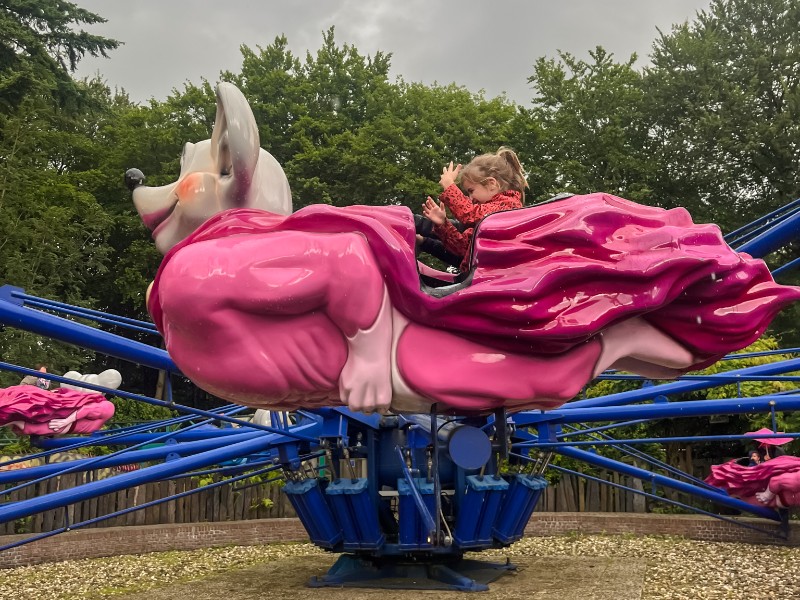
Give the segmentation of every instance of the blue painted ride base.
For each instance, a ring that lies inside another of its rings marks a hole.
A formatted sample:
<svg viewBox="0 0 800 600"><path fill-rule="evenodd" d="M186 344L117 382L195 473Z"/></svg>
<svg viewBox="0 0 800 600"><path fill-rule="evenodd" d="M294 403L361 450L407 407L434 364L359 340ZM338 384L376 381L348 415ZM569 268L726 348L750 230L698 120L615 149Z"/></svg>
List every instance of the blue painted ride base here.
<svg viewBox="0 0 800 600"><path fill-rule="evenodd" d="M516 566L509 562L499 563L462 559L422 564L394 558L382 558L368 559L353 555L342 554L325 576L313 578L307 583L311 587L350 587L396 589L416 589L466 591L488 591L488 585L509 570L515 570Z"/></svg>

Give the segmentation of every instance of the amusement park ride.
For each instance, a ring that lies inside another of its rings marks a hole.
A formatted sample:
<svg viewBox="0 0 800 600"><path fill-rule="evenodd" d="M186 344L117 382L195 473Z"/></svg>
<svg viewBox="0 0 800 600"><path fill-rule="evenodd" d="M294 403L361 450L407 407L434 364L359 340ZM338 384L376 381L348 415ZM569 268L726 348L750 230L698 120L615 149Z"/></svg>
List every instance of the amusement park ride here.
<svg viewBox="0 0 800 600"><path fill-rule="evenodd" d="M498 574L511 566L463 560L465 552L506 547L520 538L547 482L543 475L554 453L643 480L651 491L631 490L652 499L693 508L663 497L663 489L677 490L710 504L786 524L779 494L764 503L736 497L636 450L642 442L731 440L738 436L615 440L613 429L651 420L754 413L775 413L800 409L798 392L708 401L675 401L680 394L733 382L780 377L800 369L798 357L711 376L683 377L753 343L780 309L800 298L800 289L776 284L761 258L794 240L800 227L800 200L722 239L715 225L694 225L684 210L663 211L602 194L568 198L484 218L475 237L471 271L464 278L419 267L414 254L413 217L405 207L308 207L292 213L289 187L279 162L261 148L252 110L237 87L223 83L217 89L217 118L211 140L186 145L177 182L160 188L145 187L142 173L132 168L125 176L137 209L165 258L148 293L148 308L155 325L34 297L13 286L0 287L0 323L190 379L201 388L233 404L211 412L173 403L168 385L166 402L84 381L82 388L171 408L181 417L133 427L34 438L42 456L85 446L111 446L121 450L99 457L0 472L2 523L145 483L211 470L231 476L215 486L273 471L284 475L286 493L314 544L342 555L327 574L311 585L362 585L384 577L430 578L458 590L486 590L487 568ZM148 463L141 469L21 501L8 500L10 492L64 473L131 464ZM590 381L611 369L635 373L645 379L673 381L592 399L574 399ZM73 316L153 335L153 346L75 322ZM76 522L4 547L0 551L97 521ZM643 467L603 455L609 445ZM236 415L254 408L270 419L240 420ZM358 476L349 468L353 459L365 459L366 476ZM0 362L0 367L24 375L41 375L30 369ZM326 457L326 476L309 466ZM47 375L52 381L70 384L71 378ZM220 421L237 427L205 428Z"/></svg>

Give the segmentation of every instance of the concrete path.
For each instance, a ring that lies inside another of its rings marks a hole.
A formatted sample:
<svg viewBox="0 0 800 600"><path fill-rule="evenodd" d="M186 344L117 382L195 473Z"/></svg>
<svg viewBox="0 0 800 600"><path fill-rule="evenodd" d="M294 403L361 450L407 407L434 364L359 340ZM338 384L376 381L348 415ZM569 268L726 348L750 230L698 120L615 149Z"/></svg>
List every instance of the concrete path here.
<svg viewBox="0 0 800 600"><path fill-rule="evenodd" d="M115 596L118 600L173 600L177 598L189 600L408 600L421 595L433 598L465 598L463 592L376 589L368 588L309 588L305 584L313 576L322 576L334 562L335 556L310 556L294 559L284 559L183 584L171 585L134 594ZM518 570L504 575L490 585L490 592L479 592L475 598L482 600L641 600L645 569L644 561L601 557L597 558L574 557L564 558L514 557Z"/></svg>

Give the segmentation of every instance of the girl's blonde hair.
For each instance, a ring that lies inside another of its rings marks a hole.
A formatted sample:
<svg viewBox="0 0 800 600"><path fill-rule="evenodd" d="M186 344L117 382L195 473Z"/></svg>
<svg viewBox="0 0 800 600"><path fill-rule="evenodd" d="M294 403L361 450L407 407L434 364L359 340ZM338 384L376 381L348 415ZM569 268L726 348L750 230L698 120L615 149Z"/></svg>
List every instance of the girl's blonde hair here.
<svg viewBox="0 0 800 600"><path fill-rule="evenodd" d="M502 146L493 154L484 154L475 158L461 170L460 179L466 179L482 185L490 177L495 179L503 192L509 190L515 190L521 192L524 202L524 191L528 186L523 168L516 154L512 149Z"/></svg>

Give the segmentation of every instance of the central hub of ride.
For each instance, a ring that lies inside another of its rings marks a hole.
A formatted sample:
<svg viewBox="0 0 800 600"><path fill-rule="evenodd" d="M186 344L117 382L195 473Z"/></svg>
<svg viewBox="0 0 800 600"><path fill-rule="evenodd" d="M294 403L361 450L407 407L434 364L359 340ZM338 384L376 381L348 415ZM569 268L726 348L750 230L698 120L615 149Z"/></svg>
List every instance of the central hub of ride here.
<svg viewBox="0 0 800 600"><path fill-rule="evenodd" d="M330 436L321 438L326 460L314 465L284 459L288 483L283 487L314 544L329 551L346 553L325 577L312 580L311 585L366 585L365 580L408 577L410 568L417 570L409 580L430 579L433 588L479 589L511 566L463 561L464 552L506 547L521 538L530 516L547 482L540 475L529 473L501 473L500 466L507 455L509 425L502 410L487 418L448 418L435 415L365 416L337 409L324 417ZM461 571L483 571L482 579L465 575ZM293 453L284 448L281 458L286 459Z"/></svg>

